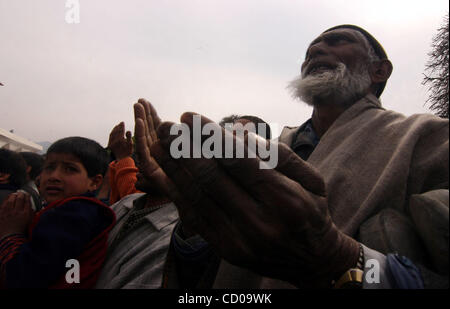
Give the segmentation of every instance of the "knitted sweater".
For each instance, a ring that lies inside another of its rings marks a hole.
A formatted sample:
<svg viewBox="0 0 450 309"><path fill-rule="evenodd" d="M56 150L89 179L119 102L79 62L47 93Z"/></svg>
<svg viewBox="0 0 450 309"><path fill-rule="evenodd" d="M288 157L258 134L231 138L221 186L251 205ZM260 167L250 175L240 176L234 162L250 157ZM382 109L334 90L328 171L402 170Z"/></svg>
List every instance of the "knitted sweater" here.
<svg viewBox="0 0 450 309"><path fill-rule="evenodd" d="M118 161L114 161L110 163L109 168L110 176L109 174L111 192L110 193L110 205L115 203L124 197L131 194L136 193L142 193L142 191L137 190L135 186L137 179L136 175L138 171L134 161L131 157L127 157Z"/></svg>

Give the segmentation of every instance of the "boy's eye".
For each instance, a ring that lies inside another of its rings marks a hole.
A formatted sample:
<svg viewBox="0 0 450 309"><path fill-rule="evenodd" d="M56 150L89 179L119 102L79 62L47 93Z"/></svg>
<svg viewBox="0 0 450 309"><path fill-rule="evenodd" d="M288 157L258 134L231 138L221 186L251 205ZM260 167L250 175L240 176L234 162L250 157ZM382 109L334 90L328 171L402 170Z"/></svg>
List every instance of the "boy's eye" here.
<svg viewBox="0 0 450 309"><path fill-rule="evenodd" d="M67 172L78 172L78 168L77 168L73 166L66 166L65 168Z"/></svg>

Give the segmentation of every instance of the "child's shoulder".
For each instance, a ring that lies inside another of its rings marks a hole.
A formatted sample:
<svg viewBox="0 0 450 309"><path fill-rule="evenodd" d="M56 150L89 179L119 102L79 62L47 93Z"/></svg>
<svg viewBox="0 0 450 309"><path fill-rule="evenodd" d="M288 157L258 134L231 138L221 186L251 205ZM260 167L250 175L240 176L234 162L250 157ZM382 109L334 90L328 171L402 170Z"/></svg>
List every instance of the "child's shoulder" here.
<svg viewBox="0 0 450 309"><path fill-rule="evenodd" d="M77 217L87 218L90 221L96 218L102 219L106 218L113 221L115 220L115 214L110 208L94 196L85 195L71 197L51 203L45 207L36 215L37 219L40 217L52 216Z"/></svg>
<svg viewBox="0 0 450 309"><path fill-rule="evenodd" d="M43 210L47 211L51 209L56 209L70 205L71 206L81 206L81 207L89 205L94 205L100 207L104 207L108 208L108 206L93 195L89 194L84 194L82 195L69 197L61 200L56 201L45 206Z"/></svg>
<svg viewBox="0 0 450 309"><path fill-rule="evenodd" d="M75 196L67 198L63 200L59 201L60 206L69 204L84 205L96 205L102 207L108 207L106 204L94 196L92 195L93 196L86 194L85 195Z"/></svg>

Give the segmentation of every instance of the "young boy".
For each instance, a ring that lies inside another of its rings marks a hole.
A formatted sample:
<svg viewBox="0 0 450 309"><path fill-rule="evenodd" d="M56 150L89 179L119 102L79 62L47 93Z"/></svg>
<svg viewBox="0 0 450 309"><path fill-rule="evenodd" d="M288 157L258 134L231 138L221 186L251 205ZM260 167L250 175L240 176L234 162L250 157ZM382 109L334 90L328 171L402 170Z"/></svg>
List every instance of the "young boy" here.
<svg viewBox="0 0 450 309"><path fill-rule="evenodd" d="M23 192L10 195L0 208L0 285L7 288L24 287L77 288L90 288L94 286L106 254L108 232L115 223L115 216L113 211L94 197L93 193L101 185L107 166L107 151L96 142L82 137L68 137L55 142L48 150L40 179L41 196L48 204L33 216L29 206L29 199L23 197ZM78 261L79 267L74 263L74 259Z"/></svg>

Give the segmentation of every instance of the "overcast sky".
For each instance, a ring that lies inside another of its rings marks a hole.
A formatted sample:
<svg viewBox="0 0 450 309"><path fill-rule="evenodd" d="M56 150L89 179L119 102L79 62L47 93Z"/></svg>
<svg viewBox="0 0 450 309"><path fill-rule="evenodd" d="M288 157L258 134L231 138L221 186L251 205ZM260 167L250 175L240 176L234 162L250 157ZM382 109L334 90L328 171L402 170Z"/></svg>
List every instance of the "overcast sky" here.
<svg viewBox="0 0 450 309"><path fill-rule="evenodd" d="M283 125L299 125L311 116L311 108L291 98L286 88L287 83L299 74L306 48L312 40L329 27L345 23L352 23L363 27L375 36L383 45L395 68L381 99L385 108L395 110L407 115L431 112L424 104L427 98L427 90L421 83L431 41L449 8L447 0L376 0L166 0L132 0L126 1L80 0L80 24L67 24L65 0L0 0L0 80L4 85L0 90L0 127L36 142L45 141L53 142L60 138L77 135L94 139L106 146L110 130L121 121L125 121L127 129L133 130L134 124L132 104L142 96L152 102L163 120L177 121L184 111L196 111L216 121L232 113L257 115L272 124L272 130L279 131Z"/></svg>

